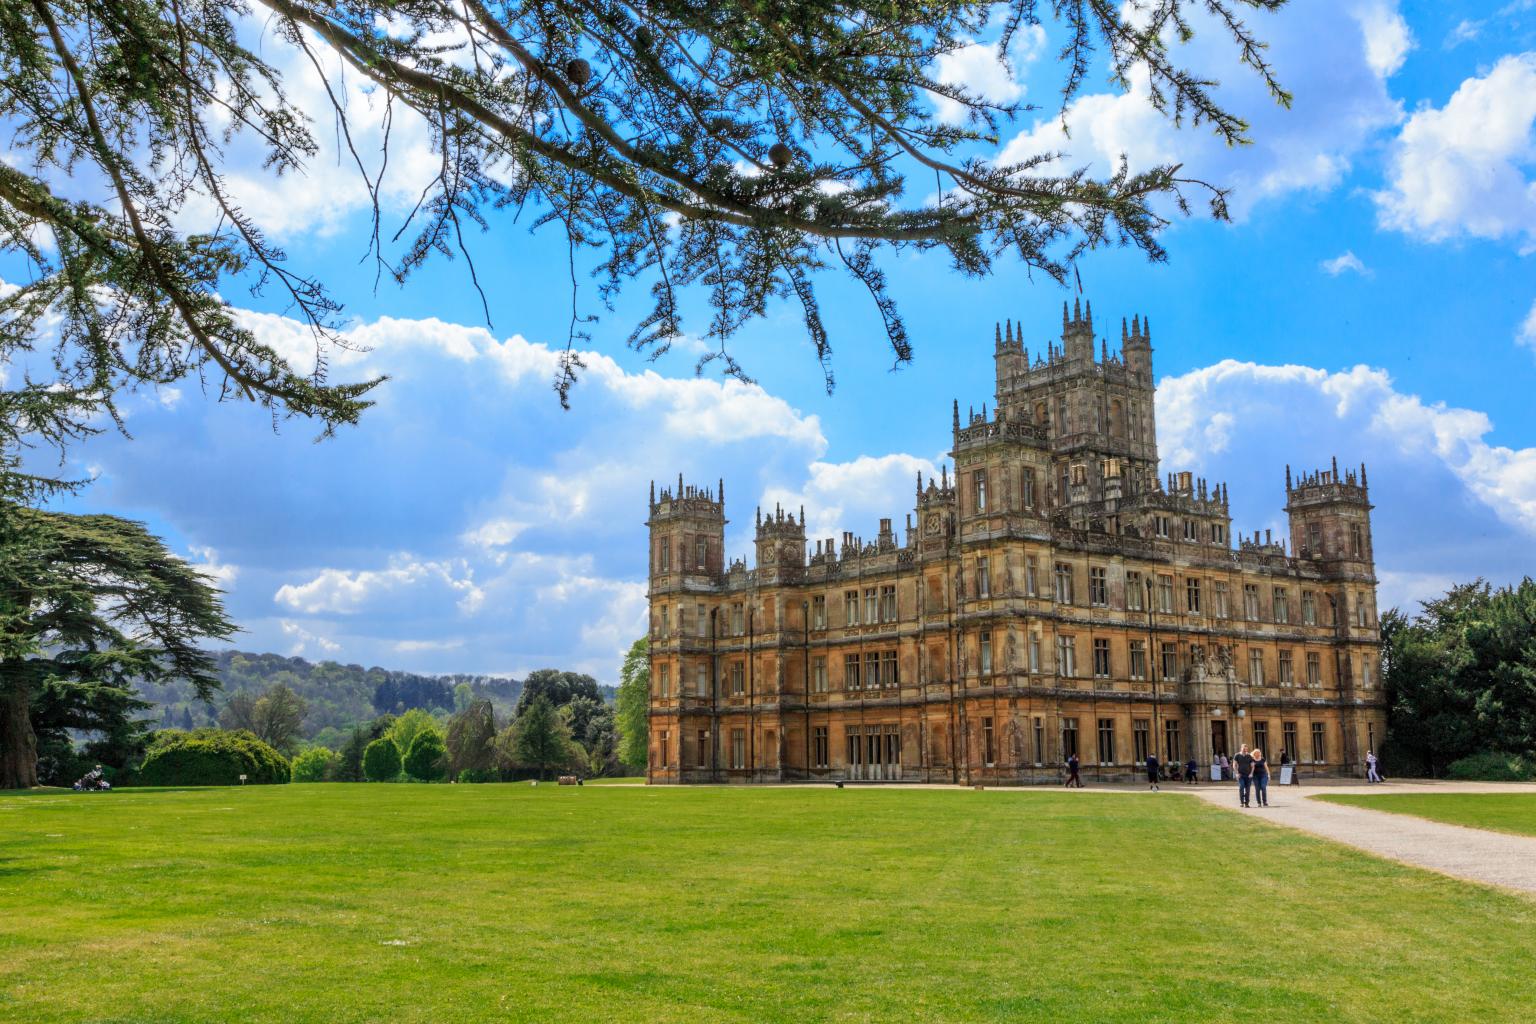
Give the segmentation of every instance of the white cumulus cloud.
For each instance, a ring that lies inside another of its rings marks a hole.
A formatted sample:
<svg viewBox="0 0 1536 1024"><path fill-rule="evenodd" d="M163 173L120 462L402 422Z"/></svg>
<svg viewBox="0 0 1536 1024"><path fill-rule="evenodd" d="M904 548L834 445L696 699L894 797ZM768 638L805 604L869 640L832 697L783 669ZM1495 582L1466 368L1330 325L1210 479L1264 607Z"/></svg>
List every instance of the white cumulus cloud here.
<svg viewBox="0 0 1536 1024"><path fill-rule="evenodd" d="M1442 108L1426 107L1412 114L1392 147L1387 171L1388 187L1375 194L1381 225L1435 242L1466 237L1517 240L1525 249L1536 245L1536 134L1536 52L1504 57L1483 76L1466 79Z"/></svg>
<svg viewBox="0 0 1536 1024"><path fill-rule="evenodd" d="M1364 275L1369 275L1370 271L1360 259L1349 249L1337 256L1323 261L1319 267L1330 276L1338 276L1346 272L1352 272Z"/></svg>

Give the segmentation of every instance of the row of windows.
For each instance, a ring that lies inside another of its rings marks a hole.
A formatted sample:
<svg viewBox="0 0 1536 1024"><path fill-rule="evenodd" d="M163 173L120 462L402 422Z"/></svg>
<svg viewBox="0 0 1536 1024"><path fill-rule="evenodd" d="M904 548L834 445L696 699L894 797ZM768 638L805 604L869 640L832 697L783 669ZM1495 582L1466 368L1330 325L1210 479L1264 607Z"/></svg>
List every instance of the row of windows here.
<svg viewBox="0 0 1536 1024"><path fill-rule="evenodd" d="M1134 570L1126 572L1124 610L1209 616L1222 621L1233 617L1229 581L1184 577L1179 588L1172 574L1145 574ZM1249 621L1270 621L1280 625L1335 626L1335 610L1329 594L1301 590L1299 606L1293 606L1290 588L1279 586L1270 587L1267 617L1259 584L1242 584L1242 619ZM893 584L844 591L844 626L888 624L899 621L897 587ZM1057 604L1077 605L1076 574L1071 562L1054 563L1051 594ZM680 634L706 636L710 626L705 605L676 605L676 629ZM1111 602L1107 566L1088 567L1088 607L1109 607ZM972 564L974 594L983 599L993 596L992 558L980 555ZM743 602L729 606L726 635L738 637L747 634L747 611ZM828 629L827 598L816 594L810 604L810 629ZM1364 629L1371 624L1370 606L1365 594L1351 597L1353 624ZM1039 596L1038 559L1026 558L1024 588L1026 596ZM666 635L672 631L669 605L656 605L657 634Z"/></svg>
<svg viewBox="0 0 1536 1024"><path fill-rule="evenodd" d="M901 765L901 739L898 725L888 723L875 725L855 725L844 727L845 764L856 776L881 777L883 768L895 768ZM1043 717L1033 717L1029 738L1015 731L1010 759L1030 761L1037 765L1081 755L1078 718L1061 718L1058 755L1053 758L1046 747L1046 729ZM1303 760L1298 721L1281 721L1280 749L1270 748L1270 721L1254 720L1252 724L1253 747L1265 750L1270 761L1277 765L1286 754L1293 760ZM1112 766L1120 763L1115 718L1098 718L1095 753L1098 765ZM1165 765L1184 761L1182 723L1175 719L1164 720L1161 757ZM980 755L986 767L995 767L1002 755L993 716L980 719ZM1133 719L1131 760L1136 764L1145 764L1152 744L1152 722L1147 719ZM811 767L831 768L830 728L816 725L811 731ZM731 729L725 762L732 769L746 769L748 760L746 729ZM1308 752L1313 763L1327 763L1328 751L1325 722L1310 722ZM693 762L698 769L710 767L710 730L697 730ZM654 755L656 766L670 764L670 730L659 730ZM772 732L766 735L764 749L772 749ZM1374 748L1374 725L1369 746Z"/></svg>

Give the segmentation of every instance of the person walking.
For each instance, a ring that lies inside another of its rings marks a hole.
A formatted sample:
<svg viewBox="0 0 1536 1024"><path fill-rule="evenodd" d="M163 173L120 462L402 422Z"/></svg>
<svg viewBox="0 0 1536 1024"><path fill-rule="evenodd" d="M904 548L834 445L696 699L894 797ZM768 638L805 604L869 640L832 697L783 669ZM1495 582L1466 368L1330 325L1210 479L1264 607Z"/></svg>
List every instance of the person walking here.
<svg viewBox="0 0 1536 1024"><path fill-rule="evenodd" d="M1080 776L1080 762L1078 756L1074 751L1066 760L1066 765L1068 776L1064 784L1068 788L1073 787L1082 788L1082 782Z"/></svg>
<svg viewBox="0 0 1536 1024"><path fill-rule="evenodd" d="M1267 807L1267 786L1269 775L1267 764L1263 754L1262 749L1255 747L1251 754L1253 763L1252 768L1252 790L1254 798L1260 807Z"/></svg>
<svg viewBox="0 0 1536 1024"><path fill-rule="evenodd" d="M1219 762L1221 769L1222 779L1226 781L1232 780L1232 765L1226 754L1222 753L1219 758Z"/></svg>
<svg viewBox="0 0 1536 1024"><path fill-rule="evenodd" d="M1198 784L1198 764L1195 758L1191 757L1188 761L1185 767L1185 780L1186 784Z"/></svg>
<svg viewBox="0 0 1536 1024"><path fill-rule="evenodd" d="M1247 745L1243 743L1239 752L1232 760L1238 783L1240 801L1240 805L1245 808L1250 807L1250 795L1254 762L1254 758L1248 751Z"/></svg>
<svg viewBox="0 0 1536 1024"><path fill-rule="evenodd" d="M1366 757L1367 773L1368 784L1383 782L1378 770L1378 760L1373 751L1368 750Z"/></svg>
<svg viewBox="0 0 1536 1024"><path fill-rule="evenodd" d="M1159 782L1159 773L1160 765L1159 760L1155 752L1149 751L1146 758L1146 769L1149 785L1149 789L1153 791L1160 791Z"/></svg>

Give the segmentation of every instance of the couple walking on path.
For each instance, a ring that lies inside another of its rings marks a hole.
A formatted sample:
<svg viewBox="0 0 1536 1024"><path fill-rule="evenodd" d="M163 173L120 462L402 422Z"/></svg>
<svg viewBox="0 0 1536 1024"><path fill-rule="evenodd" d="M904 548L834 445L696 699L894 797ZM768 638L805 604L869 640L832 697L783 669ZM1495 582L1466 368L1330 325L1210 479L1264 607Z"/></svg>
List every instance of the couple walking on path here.
<svg viewBox="0 0 1536 1024"><path fill-rule="evenodd" d="M1256 747L1250 751L1247 745L1243 744L1238 754L1232 758L1232 764L1237 776L1239 787L1240 806L1247 808L1251 806L1251 799L1256 799L1260 807L1267 807L1267 787L1269 775L1268 766L1261 749Z"/></svg>

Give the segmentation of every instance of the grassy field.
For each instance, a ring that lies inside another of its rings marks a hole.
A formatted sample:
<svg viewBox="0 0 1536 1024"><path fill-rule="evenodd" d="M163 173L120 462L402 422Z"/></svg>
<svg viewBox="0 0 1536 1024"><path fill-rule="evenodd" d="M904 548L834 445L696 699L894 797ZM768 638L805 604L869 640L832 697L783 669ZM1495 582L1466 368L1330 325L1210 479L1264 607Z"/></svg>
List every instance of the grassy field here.
<svg viewBox="0 0 1536 1024"><path fill-rule="evenodd" d="M138 1022L799 1021L1231 1022L1235 1015L1292 1022L1528 1021L1536 998L1536 902L1399 866L1175 795L863 789L679 789L606 787L296 785L229 790L0 795L0 1021Z"/></svg>
<svg viewBox="0 0 1536 1024"><path fill-rule="evenodd" d="M1374 810L1405 814L1463 826L1536 836L1536 794L1524 793L1491 794L1442 793L1434 794L1328 795L1319 799Z"/></svg>

